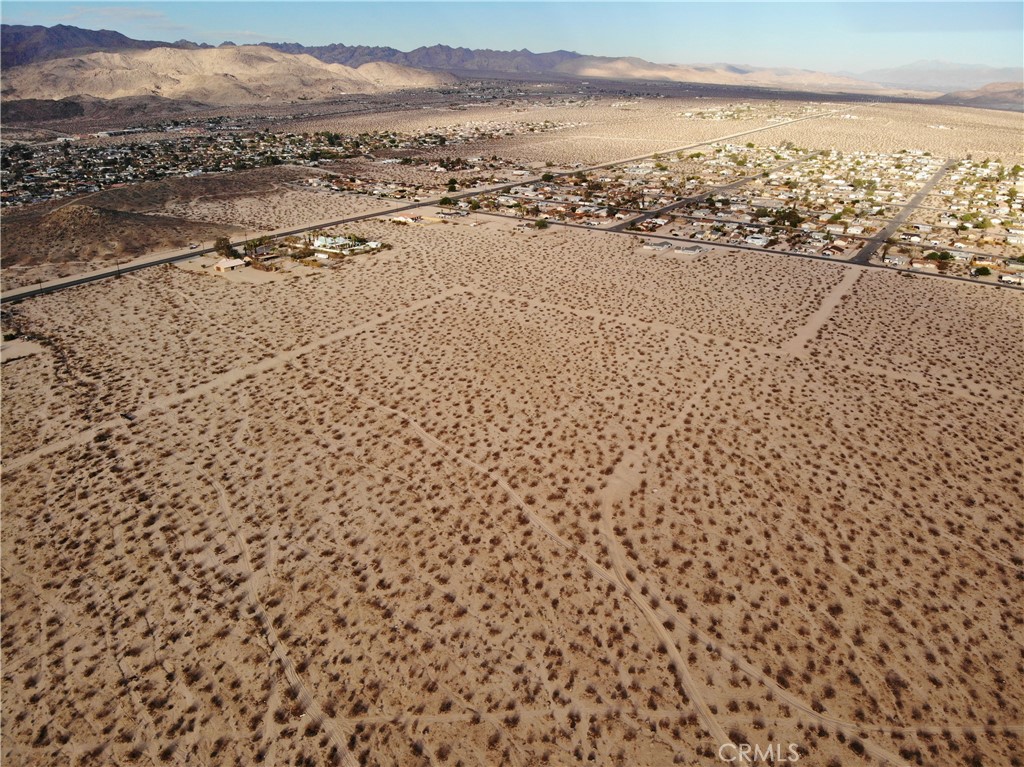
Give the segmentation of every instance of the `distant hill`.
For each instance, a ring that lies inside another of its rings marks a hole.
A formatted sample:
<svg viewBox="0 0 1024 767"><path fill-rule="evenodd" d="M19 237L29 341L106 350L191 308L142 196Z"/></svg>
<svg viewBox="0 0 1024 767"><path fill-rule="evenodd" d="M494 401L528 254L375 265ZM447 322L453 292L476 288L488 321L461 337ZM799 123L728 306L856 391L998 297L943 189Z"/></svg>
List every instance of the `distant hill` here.
<svg viewBox="0 0 1024 767"><path fill-rule="evenodd" d="M323 46L306 46L296 43L266 43L260 44L290 53L305 53L326 62L356 67L365 63L381 61L425 69L452 71L476 71L489 74L510 73L545 73L555 70L565 62L586 57L578 53L562 50L545 53L533 53L525 49L517 51L503 51L484 49L453 48L444 44L418 48L408 52L388 47L347 46L342 44L334 44Z"/></svg>
<svg viewBox="0 0 1024 767"><path fill-rule="evenodd" d="M948 93L938 99L941 103L957 105L1024 112L1024 85L1020 82L1006 82L1004 83L991 83L980 88L970 90Z"/></svg>
<svg viewBox="0 0 1024 767"><path fill-rule="evenodd" d="M907 65L883 69L877 69L856 73L851 76L890 86L945 92L976 89L992 83L1014 82L1019 83L1024 79L1024 67L999 68L953 63L941 61L919 61Z"/></svg>
<svg viewBox="0 0 1024 767"><path fill-rule="evenodd" d="M27 99L7 100L3 101L3 120L5 124L25 123L31 124L54 120L64 120L72 118L109 120L136 119L148 113L167 117L206 107L201 103L185 99L168 99L155 96L141 96L111 99L102 99L83 95L56 100L48 99Z"/></svg>
<svg viewBox="0 0 1024 767"><path fill-rule="evenodd" d="M509 51L432 45L405 52L390 47L338 45L306 46L296 43L265 42L258 47L317 61L348 68L335 73L343 80L333 91L309 73L292 81L299 89L293 96L318 98L342 91L361 92L364 87L384 88L432 85L430 78L407 70L384 70L381 65L392 65L416 70L486 77L535 75L539 77L638 80L756 87L802 92L829 92L930 97L949 91L968 89L994 81L1014 81L1018 75L1008 76L1004 70L925 62L889 70L876 70L858 75L824 73L790 68L762 68L729 64L695 65L661 65L637 58L590 56L567 50L536 53L524 49ZM63 58L88 59L89 53L137 53L158 49L176 49L184 52L219 51L236 47L227 43L217 48L184 41L174 43L134 40L116 32L86 30L63 25L48 28L3 25L2 46L5 70L4 96L10 96L6 81L15 78L20 69ZM167 97L169 92L185 92L187 88L158 77L147 92L141 79L133 88L115 87L113 80L125 80L124 68L117 60L105 86L95 59L85 61L88 89L78 93L125 93ZM223 78L212 91L192 92L187 97L202 101L229 96L234 104L260 100L244 83L231 84ZM25 79L17 89L21 98L59 98L63 96L41 96L41 92L77 95L43 77L32 84L45 90L33 93ZM935 87L939 80L954 82L950 87ZM65 66L63 76L53 72L57 81L69 74ZM940 79L935 76L937 69L945 73ZM238 50L251 49L255 46L237 46ZM374 70L360 70L373 63ZM407 85L388 85L401 80ZM207 70L207 78L218 74Z"/></svg>
<svg viewBox="0 0 1024 767"><path fill-rule="evenodd" d="M159 47L168 47L191 49L210 47L185 41L171 43L152 41L135 40L115 31L105 30L89 30L67 25L58 25L51 27L2 24L0 28L0 65L5 69L15 66L53 59L99 52L111 52L129 50L146 50Z"/></svg>
<svg viewBox="0 0 1024 767"><path fill-rule="evenodd" d="M505 51L455 48L444 45L422 47L406 52L388 47L347 46L340 44L307 47L296 43L261 43L269 47L292 53L305 53L326 62L355 66L371 61L385 61L423 69L449 71L464 75L477 72L483 75L519 74L558 75L581 78L632 79L781 88L800 90L846 90L858 92L874 92L884 90L874 84L849 77L796 69L762 68L724 64L706 65L667 65L653 63L639 58L590 56L564 50L536 54L528 50Z"/></svg>
<svg viewBox="0 0 1024 767"><path fill-rule="evenodd" d="M56 100L85 96L107 99L156 96L167 99L184 99L217 105L327 99L347 93L367 93L442 85L453 81L452 77L391 64L368 64L356 69L336 64L327 64L307 55L291 54L259 46L224 46L216 48L188 50L169 48L91 54L21 65L5 72L2 94L5 100L30 99Z"/></svg>
<svg viewBox="0 0 1024 767"><path fill-rule="evenodd" d="M725 64L699 65L672 65L656 64L637 58L614 58L581 56L564 62L556 67L556 71L585 78L630 79L772 88L801 91L826 92L880 93L886 90L874 84L846 77L807 70L784 68L763 68Z"/></svg>

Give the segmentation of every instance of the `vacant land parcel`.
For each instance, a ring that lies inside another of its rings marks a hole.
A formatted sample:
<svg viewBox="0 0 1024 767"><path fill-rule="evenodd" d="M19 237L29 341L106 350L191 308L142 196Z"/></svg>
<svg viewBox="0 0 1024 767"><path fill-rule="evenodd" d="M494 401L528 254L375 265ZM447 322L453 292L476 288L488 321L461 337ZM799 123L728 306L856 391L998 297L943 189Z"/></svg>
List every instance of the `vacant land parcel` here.
<svg viewBox="0 0 1024 767"><path fill-rule="evenodd" d="M39 344L3 365L4 758L12 763L407 764L716 764L723 741L792 745L812 764L1009 763L1018 754L1024 692L1021 684L1022 440L998 402L1020 378L1022 302L1019 292L771 254L710 251L686 260L655 257L627 237L559 227L532 234L483 216L475 224L413 226L364 221L360 233L395 248L304 276L255 286L167 267L35 299L10 309L4 321ZM1000 344L979 350L978 327Z"/></svg>

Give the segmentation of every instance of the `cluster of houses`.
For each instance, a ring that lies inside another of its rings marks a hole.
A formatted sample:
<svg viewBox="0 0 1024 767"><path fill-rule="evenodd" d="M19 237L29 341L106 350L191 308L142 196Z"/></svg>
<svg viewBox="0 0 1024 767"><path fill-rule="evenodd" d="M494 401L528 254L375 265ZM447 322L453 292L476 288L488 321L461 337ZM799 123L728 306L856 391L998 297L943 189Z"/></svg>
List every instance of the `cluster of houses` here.
<svg viewBox="0 0 1024 767"><path fill-rule="evenodd" d="M173 177L186 177L280 164L315 164L317 141L263 133L250 135L228 134L178 135L171 138L125 142L62 141L52 145L4 144L0 149L0 204L7 207L62 198L124 185Z"/></svg>
<svg viewBox="0 0 1024 767"><path fill-rule="evenodd" d="M1010 258L1024 254L1024 168L1020 165L1009 167L998 161L982 161L962 160L950 169L899 235L902 241L958 251L975 252L982 251Z"/></svg>
<svg viewBox="0 0 1024 767"><path fill-rule="evenodd" d="M986 269L1001 282L1021 285L1024 280L1024 256L1020 260L981 253L971 253L960 251L934 250L910 252L903 252L889 248L881 258L883 264L894 267L926 272L959 275L977 275L982 268Z"/></svg>
<svg viewBox="0 0 1024 767"><path fill-rule="evenodd" d="M320 233L301 241L296 237L287 238L283 241L247 243L245 257L224 257L212 264L214 271L221 273L232 272L247 266L265 270L274 270L280 267L283 261L297 259L307 262L320 262L324 264L345 257L375 252L387 247L382 242L368 240L352 235L333 235Z"/></svg>
<svg viewBox="0 0 1024 767"><path fill-rule="evenodd" d="M889 154L833 151L808 155L792 145L761 147L725 143L712 145L708 151L613 166L595 178L578 175L517 185L483 202L484 206L532 217L558 219L597 227L625 221L630 231L659 234L723 245L736 245L843 259L855 255L922 187L942 172L944 161L921 151L903 151ZM970 170L983 167L991 181L981 198L994 206L977 214L1010 214L1006 220L996 217L994 224L1007 223L1007 239L1024 235L1024 228L1016 228L1014 214L1020 207L1014 188L1020 169L1004 169L994 163L973 164L968 161L957 165L950 181L957 182ZM1012 267L1012 260L972 250L970 235L959 234L964 240L947 243L953 255L940 261L887 251L890 262L927 270L949 269L946 260L974 269L986 266L1001 272ZM910 224L898 233L897 244L928 246L947 245L935 239L930 224ZM715 197L714 189L728 186L730 194ZM975 192L984 185L974 180L966 188Z"/></svg>
<svg viewBox="0 0 1024 767"><path fill-rule="evenodd" d="M417 201L422 198L443 194L455 182L460 189L506 180L517 175L527 175L533 173L520 163L498 158L471 157L454 159L445 158L439 159L397 157L374 160L372 168L349 163L342 168L337 167L325 176L312 177L302 181L303 185L334 192L367 195L374 197ZM402 166L402 173L396 173L392 170L377 171L381 167Z"/></svg>
<svg viewBox="0 0 1024 767"><path fill-rule="evenodd" d="M645 222L647 231L665 231L684 237L727 245L742 245L846 259L862 247L910 197L942 167L942 161L920 152L905 152L889 155L856 152L844 154L836 151L801 157L799 150L789 146L771 149L776 163L793 157L796 161L758 175L730 191L728 196L709 196L687 200L671 211L667 224L661 219ZM737 156L737 147L727 145L725 155Z"/></svg>
<svg viewBox="0 0 1024 767"><path fill-rule="evenodd" d="M793 166L754 180L746 188L751 195L776 200L783 205L799 208L806 217L830 224L826 230L833 234L862 235L888 218L941 169L943 161L924 152L902 152L891 154L831 151L817 154Z"/></svg>
<svg viewBox="0 0 1024 767"><path fill-rule="evenodd" d="M161 126L173 136L131 141L123 140L143 130L131 128L40 145L5 141L0 148L0 205L9 207L89 193L116 186L168 178L216 173L281 164L319 166L341 159L406 150L418 150L445 145L464 144L517 135L555 131L578 125L574 123L546 121L474 122L404 134L387 130L346 136L328 131L301 134L230 130L234 128L215 121L206 129L175 130ZM398 189L379 188L368 181L369 190L361 187L351 190L393 197ZM111 142L116 135L122 141Z"/></svg>
<svg viewBox="0 0 1024 767"><path fill-rule="evenodd" d="M817 113L823 110L824 106L819 104L782 105L782 102L772 101L753 104L747 102L712 105L702 109L696 109L679 113L678 116L688 119L716 121L766 119L770 121L782 121Z"/></svg>
<svg viewBox="0 0 1024 767"><path fill-rule="evenodd" d="M500 194L479 198L483 207L510 210L521 214L597 226L631 220L641 214L679 203L704 192L714 183L727 183L752 177L764 169L799 157L799 151L790 146L758 147L751 143L745 145L713 144L704 152L695 152L689 155L657 156L649 160L622 164L602 170L600 175L573 175L517 185ZM666 222L648 219L635 224L636 231L653 231Z"/></svg>
<svg viewBox="0 0 1024 767"><path fill-rule="evenodd" d="M776 219L769 216L754 217L747 202L738 202L735 209L719 209L713 214L705 209L699 209L706 216L689 216L672 214L667 225L658 229L661 233L728 246L735 245L835 258L847 258L864 244L860 239L839 236L814 228L814 224L806 222L799 227L779 226L774 223Z"/></svg>

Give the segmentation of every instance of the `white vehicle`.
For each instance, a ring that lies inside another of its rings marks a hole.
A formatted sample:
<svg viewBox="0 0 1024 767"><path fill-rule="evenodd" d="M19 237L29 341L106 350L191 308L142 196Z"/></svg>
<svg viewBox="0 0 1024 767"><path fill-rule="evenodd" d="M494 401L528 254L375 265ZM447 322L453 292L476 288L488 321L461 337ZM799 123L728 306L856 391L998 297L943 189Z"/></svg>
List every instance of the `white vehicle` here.
<svg viewBox="0 0 1024 767"><path fill-rule="evenodd" d="M1018 274L1001 274L998 279L1000 283L1004 283L1018 285L1024 285L1024 275Z"/></svg>

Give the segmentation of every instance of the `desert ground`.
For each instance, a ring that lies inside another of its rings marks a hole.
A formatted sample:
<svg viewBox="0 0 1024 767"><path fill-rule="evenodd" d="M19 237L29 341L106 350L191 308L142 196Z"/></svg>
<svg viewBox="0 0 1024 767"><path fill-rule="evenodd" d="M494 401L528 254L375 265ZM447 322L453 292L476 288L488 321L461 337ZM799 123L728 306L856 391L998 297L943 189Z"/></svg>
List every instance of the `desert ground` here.
<svg viewBox="0 0 1024 767"><path fill-rule="evenodd" d="M726 100L690 99L610 98L580 99L577 103L550 103L534 100L503 106L483 106L462 110L421 109L352 117L330 117L296 121L294 130L311 131L327 130L351 132L392 130L408 132L434 130L446 127L496 123L538 123L546 120L558 124L574 124L556 131L534 135L524 133L493 140L439 148L433 153L439 156L464 155L498 156L525 162L551 162L567 166L578 164L590 165L667 150L769 125L772 117L802 110L791 103L771 103L752 113L748 119L721 121L683 117L686 112L731 103ZM828 112L837 105L822 104L810 106L813 111Z"/></svg>
<svg viewBox="0 0 1024 767"><path fill-rule="evenodd" d="M508 106L483 106L466 110L421 109L360 116L326 117L296 121L293 130L311 131L330 130L353 132L383 130L415 131L482 122L535 122L544 120L578 125L551 133L515 136L488 144L483 142L466 147L452 147L438 154L496 154L528 161L593 164L669 149L756 128L771 127L773 121L817 113L819 118L767 130L743 139L766 145L789 141L809 149L838 149L845 152L894 152L902 149L928 151L939 156L991 157L1011 164L1022 161L1021 132L1024 128L1024 114L939 105L802 102L738 102L749 107L737 119L715 120L684 116L688 113L724 111L737 106L736 100L699 98L601 98L584 99L574 104L533 102Z"/></svg>
<svg viewBox="0 0 1024 767"><path fill-rule="evenodd" d="M6 308L3 374L3 759L11 764L715 765L722 742L749 743L810 765L1021 764L1024 715L1022 441L1016 395L1024 358L1021 293L824 262L720 250L682 259L652 256L632 238L556 227L538 233L492 217L472 216L457 223L405 226L374 219L348 228L394 249L257 285L165 266Z"/></svg>
<svg viewBox="0 0 1024 767"><path fill-rule="evenodd" d="M157 250L181 248L192 242L211 242L219 236L242 238L291 227L309 226L318 222L387 209L400 203L366 196L344 195L302 185L302 181L324 175L316 168L285 166L201 177L172 179L107 190L66 201L26 206L4 213L3 229L4 261L0 273L4 290L111 266Z"/></svg>
<svg viewBox="0 0 1024 767"><path fill-rule="evenodd" d="M788 141L807 149L837 148L844 152L918 150L941 156L1002 159L1008 166L1024 161L1020 140L1024 117L1019 113L941 106L800 101L738 101L722 98L661 98L637 96L550 95L524 87L524 96L495 105L440 107L424 95L425 104L399 110L393 103L355 114L261 115L258 124L273 131L304 132L333 131L349 134L377 131L416 132L506 125L511 135L412 151L418 159L493 157L535 169L587 166L671 150L755 130L737 141L776 146ZM424 166L383 165L369 160L352 160L324 168L286 166L145 183L6 211L3 222L4 269L0 272L5 290L91 269L149 251L213 239L220 234L242 235L356 215L397 205L367 196L338 195L299 186L300 181L329 171L413 184L440 185L452 176L460 180L487 174L461 170L436 174ZM136 136L86 139L90 143L112 145L141 140ZM539 133L517 130L547 121L563 128ZM736 119L705 119L694 115L735 112ZM782 126L779 121L813 115L812 119ZM492 174L501 179L513 178L500 169Z"/></svg>
<svg viewBox="0 0 1024 767"><path fill-rule="evenodd" d="M1021 113L948 106L910 104L861 104L838 110L833 115L767 131L758 135L758 142L790 140L802 147L813 149L837 149L843 152L896 152L904 149L928 152L941 157L965 157L998 159L1011 166L1024 160L1024 150L1020 139L1024 126L1024 117Z"/></svg>

